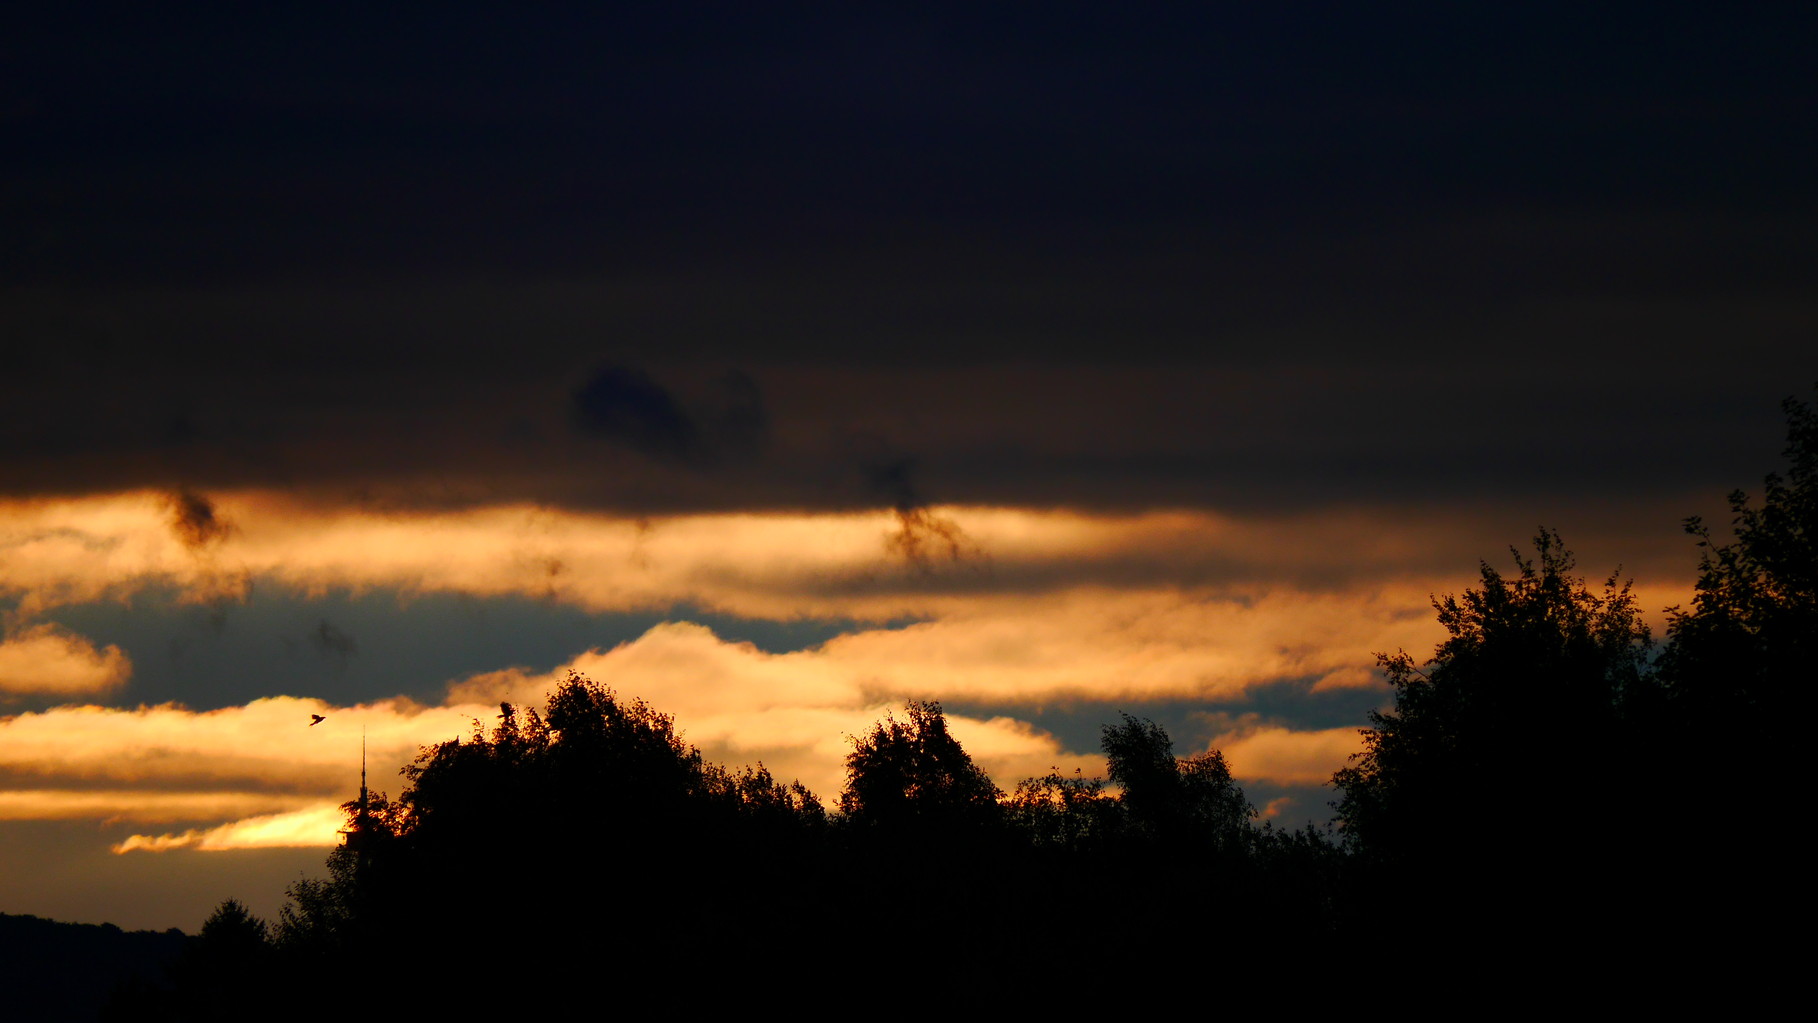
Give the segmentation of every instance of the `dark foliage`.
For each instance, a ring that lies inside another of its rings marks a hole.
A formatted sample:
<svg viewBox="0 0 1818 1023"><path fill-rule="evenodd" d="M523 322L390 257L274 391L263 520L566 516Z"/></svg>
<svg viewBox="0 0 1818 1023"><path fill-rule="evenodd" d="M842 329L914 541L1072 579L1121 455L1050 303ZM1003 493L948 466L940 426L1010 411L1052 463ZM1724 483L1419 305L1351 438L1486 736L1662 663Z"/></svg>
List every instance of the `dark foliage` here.
<svg viewBox="0 0 1818 1023"><path fill-rule="evenodd" d="M1793 721L1794 699L1810 676L1818 648L1818 408L1789 397L1783 406L1788 419L1787 474L1767 476L1761 506L1754 506L1742 490L1730 494L1732 541L1720 544L1699 517L1688 520L1687 531L1697 537L1701 553L1695 601L1691 609L1673 609L1669 630L1671 646L1662 668L1679 716L1717 726L1744 747L1781 737L1779 732Z"/></svg>
<svg viewBox="0 0 1818 1023"><path fill-rule="evenodd" d="M1252 812L1216 751L1179 760L1159 726L1131 718L1104 733L1114 778L1031 778L1006 798L954 738L938 703L912 703L854 739L839 814L830 816L800 784L781 785L761 766L731 771L707 762L676 733L671 718L575 675L553 692L544 714L504 705L494 728L427 748L406 771L407 789L395 803L376 793L348 803L346 842L329 856L327 877L297 882L274 930L225 902L164 995L143 1004L207 1016L254 986L280 987L320 976L343 976L362 997L383 998L393 982L366 965L391 961L405 975L425 976L480 953L499 976L586 977L606 963L631 976L662 976L710 968L722 988L706 1002L728 1006L783 998L770 984L776 959L731 951L752 940L820 965L828 991L858 994L894 964L931 961L954 991L1001 991L1006 975L1047 967L1052 953L1029 935L1104 930L1125 936L1096 956L1106 969L1171 961L1180 950L1171 930L1186 918L1254 904L1255 859L1291 849L1277 869L1299 878L1308 848L1334 849L1310 833L1292 838L1251 827ZM470 1007L475 994L462 987L457 998L419 993L420 1006ZM1086 897L1083 878L1114 884L1105 897ZM643 1008L663 1004L655 989Z"/></svg>
<svg viewBox="0 0 1818 1023"><path fill-rule="evenodd" d="M267 1003L285 978L268 925L233 898L220 903L170 970L170 984L121 994L110 1006L107 1018L137 1018L203 1020L232 1020L246 1018L250 1007Z"/></svg>
<svg viewBox="0 0 1818 1023"><path fill-rule="evenodd" d="M1647 894L1653 879L1625 868L1644 849L1635 828L1609 813L1610 793L1625 801L1654 782L1646 756L1652 747L1643 723L1657 700L1649 662L1651 640L1628 587L1612 576L1597 593L1574 574L1574 561L1554 533L1542 530L1532 560L1514 552L1517 573L1509 578L1484 563L1480 587L1433 602L1447 637L1423 666L1404 653L1379 658L1394 691L1393 708L1372 714L1363 751L1333 778L1341 796L1336 809L1346 844L1355 855L1351 911L1390 941L1416 941L1442 930L1462 944L1510 956L1544 938L1563 948L1614 921L1627 920ZM1567 917L1586 925L1554 934Z"/></svg>
<svg viewBox="0 0 1818 1023"><path fill-rule="evenodd" d="M1213 750L1184 759L1175 758L1170 737L1156 723L1123 715L1123 725L1106 725L1101 736L1111 780L1122 788L1121 803L1125 810L1126 827L1133 839L1182 851L1231 853L1242 849L1251 836L1250 821L1257 814L1233 779L1220 751Z"/></svg>
<svg viewBox="0 0 1818 1023"><path fill-rule="evenodd" d="M667 967L684 950L736 920L774 918L779 891L761 880L767 872L796 859L827 819L816 798L799 785L781 785L760 766L734 773L707 763L675 733L671 718L573 675L550 697L546 717L504 705L495 728L428 748L405 772L409 786L396 804L380 798L349 806L352 821L346 843L330 857L330 878L296 884L278 931L281 946L328 969L403 951L426 963L482 947L506 970L582 969L601 956L628 966Z"/></svg>
<svg viewBox="0 0 1818 1023"><path fill-rule="evenodd" d="M1448 637L1423 666L1404 653L1379 658L1394 691L1394 707L1373 715L1363 752L1334 778L1348 859L1339 919L1396 945L1452 936L1442 966L1552 967L1560 962L1588 963L1614 944L1639 960L1688 968L1770 954L1767 925L1800 867L1790 845L1747 837L1732 823L1759 824L1784 811L1800 748L1797 694L1811 670L1818 615L1818 411L1789 398L1789 474L1769 476L1759 508L1740 492L1731 495L1733 541L1720 544L1699 519L1687 523L1702 549L1694 606L1670 611L1669 643L1656 661L1629 589L1611 578L1599 595L1584 586L1556 535L1541 531L1532 561L1517 554L1513 579L1483 565L1481 587L1434 603Z"/></svg>
<svg viewBox="0 0 1818 1023"><path fill-rule="evenodd" d="M1681 904L1734 936L1732 948L1754 947L1762 919L1785 904L1787 880L1804 874L1798 845L1764 839L1739 840L1731 828L1691 826L1687 807L1719 807L1725 819L1764 834L1794 808L1792 782L1807 770L1806 696L1818 658L1818 406L1788 397L1783 406L1788 422L1785 474L1768 475L1758 506L1741 490L1730 494L1732 540L1721 543L1697 517L1686 522L1701 551L1694 604L1669 611L1669 645L1660 665L1666 699L1659 721L1658 764L1694 751L1704 769L1689 772L1642 809L1658 821L1684 821L1662 859L1681 876L1723 879L1683 891Z"/></svg>
<svg viewBox="0 0 1818 1023"><path fill-rule="evenodd" d="M853 739L854 750L847 756L847 786L839 805L851 827L903 835L950 835L993 826L1001 816L999 790L951 736L939 703L911 701L906 706L906 720L900 721L890 714L867 735Z"/></svg>
<svg viewBox="0 0 1818 1023"><path fill-rule="evenodd" d="M1447 638L1423 666L1404 652L1378 657L1395 694L1393 709L1372 713L1363 752L1333 779L1342 794L1337 809L1347 842L1354 848L1394 859L1455 857L1470 847L1501 846L1535 833L1539 824L1567 811L1566 794L1535 775L1539 764L1603 765L1608 746L1633 703L1648 703L1652 681L1647 669L1651 640L1628 587L1612 576L1597 594L1573 573L1574 561L1555 534L1542 529L1531 561L1512 550L1518 573L1509 579L1484 562L1479 588L1433 601ZM1496 806L1494 814L1474 813L1473 806Z"/></svg>

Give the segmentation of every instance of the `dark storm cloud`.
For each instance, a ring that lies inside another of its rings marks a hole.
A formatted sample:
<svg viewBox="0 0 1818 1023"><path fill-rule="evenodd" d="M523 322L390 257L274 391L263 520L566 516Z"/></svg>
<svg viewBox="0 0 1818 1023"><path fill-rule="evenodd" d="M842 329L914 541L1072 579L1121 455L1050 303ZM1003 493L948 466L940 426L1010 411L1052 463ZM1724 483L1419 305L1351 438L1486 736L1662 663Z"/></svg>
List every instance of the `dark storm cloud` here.
<svg viewBox="0 0 1818 1023"><path fill-rule="evenodd" d="M650 513L694 508L899 506L897 496L855 479L849 436L890 436L918 458L914 484L938 502L1268 506L1591 488L1701 489L1753 466L1777 433L1776 401L1809 381L1818 203L1809 123L1817 91L1799 47L1818 15L1631 19L1545 4L1508 12L1295 12L1047 7L1039 19L937 3L906 12L798 18L748 11L505 17L460 4L422 20L258 13L178 27L151 15L10 34L0 45L21 86L1 113L11 149L0 165L1 327L17 362L0 379L0 486L13 493L262 486L414 504L529 499ZM742 367L715 384L700 366Z"/></svg>
<svg viewBox="0 0 1818 1023"><path fill-rule="evenodd" d="M1315 329L1305 358L1271 366L1252 350L1205 350L1194 362L933 362L913 368L801 362L765 366L762 409L669 390L639 391L622 379L581 406L560 372L538 381L380 370L354 379L259 373L224 381L207 414L239 423L173 450L149 444L135 424L161 407L143 378L89 381L100 421L10 380L20 437L7 448L4 488L14 494L188 484L201 492L254 485L412 505L526 499L651 514L695 508L916 507L927 503L1299 507L1333 500L1373 502L1542 491L1726 491L1773 463L1781 432L1777 403L1813 372L1796 339L1808 311L1726 318L1719 302L1652 307L1579 305L1438 319L1404 342L1384 323L1342 325L1349 349ZM200 503L173 501L173 526L191 542L213 535ZM1242 337L1281 359L1301 328L1245 330ZM854 448L853 436L899 438L890 452ZM1454 348L1420 351L1431 337L1451 337Z"/></svg>

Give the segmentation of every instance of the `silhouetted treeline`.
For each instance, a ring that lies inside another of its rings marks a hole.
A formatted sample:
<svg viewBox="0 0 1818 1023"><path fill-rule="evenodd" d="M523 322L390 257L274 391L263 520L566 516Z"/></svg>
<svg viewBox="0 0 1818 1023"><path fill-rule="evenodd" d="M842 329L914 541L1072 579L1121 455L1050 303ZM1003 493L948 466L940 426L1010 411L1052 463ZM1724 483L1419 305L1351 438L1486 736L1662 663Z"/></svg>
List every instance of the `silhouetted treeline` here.
<svg viewBox="0 0 1818 1023"><path fill-rule="evenodd" d="M126 931L115 925L67 923L33 916L0 913L0 1004L10 1019L85 1019L95 1017L115 986L154 985L191 942L181 931Z"/></svg>
<svg viewBox="0 0 1818 1023"><path fill-rule="evenodd" d="M1107 779L1051 774L1001 792L951 736L939 704L914 702L854 739L837 808L757 767L732 770L705 761L657 710L572 674L537 712L503 705L496 725L422 751L397 802L362 792L326 878L299 882L273 928L225 903L166 988L143 997L175 1012L215 1012L233 992L329 985L376 1000L409 990L417 1005L597 994L621 1012L691 1010L843 998L985 995L1044 1003L1203 983L1348 969L1367 975L1423 970L1457 984L1611 977L1760 948L1769 904L1793 891L1794 855L1765 825L1784 799L1801 747L1795 694L1810 678L1818 609L1818 415L1790 399L1789 476L1770 478L1761 505L1732 496L1734 539L1721 543L1696 519L1688 525L1703 550L1694 605L1672 611L1665 647L1655 646L1626 583L1586 586L1559 537L1544 529L1510 576L1484 564L1479 587L1434 603L1447 637L1429 660L1381 654L1394 705L1372 715L1363 752L1335 776L1337 829L1283 832L1260 822L1217 750L1181 757L1156 723L1127 715L1102 729Z"/></svg>
<svg viewBox="0 0 1818 1023"><path fill-rule="evenodd" d="M837 813L800 785L779 783L761 766L732 771L709 762L676 735L670 717L572 674L537 712L504 705L494 727L429 748L406 771L408 787L396 802L374 793L350 802L346 842L329 856L327 878L297 882L279 920L269 929L232 902L218 910L164 992L138 992L140 1003L172 1015L227 1015L256 989L302 989L331 977L378 997L398 976L440 977L454 984L416 997L491 998L515 985L594 975L679 978L626 996L648 1009L686 989L690 1006L776 1002L796 983L857 996L904 971L929 971L955 994L1000 992L1006 979L1079 957L1078 968L1111 975L1122 969L1190 968L1206 948L1180 941L1182 930L1208 937L1226 962L1248 959L1258 937L1313 938L1326 919L1340 851L1316 832L1289 834L1260 826L1217 751L1179 759L1165 730L1133 716L1103 730L1110 781L1051 775L1001 793L951 735L939 704L914 702L855 740ZM449 974L449 965L465 963L484 974ZM688 990L697 978L711 978L712 990Z"/></svg>

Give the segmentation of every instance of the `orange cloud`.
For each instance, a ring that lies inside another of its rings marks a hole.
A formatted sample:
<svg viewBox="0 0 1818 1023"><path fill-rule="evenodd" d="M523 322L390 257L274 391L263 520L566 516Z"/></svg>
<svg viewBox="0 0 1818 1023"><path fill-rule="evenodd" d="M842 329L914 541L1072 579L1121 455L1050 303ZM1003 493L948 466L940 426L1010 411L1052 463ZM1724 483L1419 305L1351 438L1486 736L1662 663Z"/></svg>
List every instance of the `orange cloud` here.
<svg viewBox="0 0 1818 1023"><path fill-rule="evenodd" d="M211 522L232 522L201 543L173 522L169 495L144 492L53 501L0 501L0 593L19 593L23 618L60 604L125 596L147 585L172 585L197 600L239 593L255 578L311 591L389 587L408 592L459 592L478 596L534 595L598 611L669 607L681 602L748 617L834 616L876 621L905 616L943 617L993 596L1008 599L1088 587L1141 590L1187 586L1218 590L1360 591L1391 584L1427 593L1469 586L1476 559L1508 542L1455 514L1331 510L1263 520L1203 511L1105 515L998 508L929 509L964 532L984 557L908 566L890 552L900 525L894 513L703 514L641 519L517 505L385 513L310 505L263 492L219 494L208 505ZM1691 566L1682 575L1657 581L1683 590Z"/></svg>
<svg viewBox="0 0 1818 1023"><path fill-rule="evenodd" d="M264 815L230 822L216 827L159 835L134 834L113 846L112 851L117 854L139 851L162 852L180 849L215 851L234 849L294 847L328 847L336 844L346 820L338 802L316 804L297 811Z"/></svg>
<svg viewBox="0 0 1818 1023"><path fill-rule="evenodd" d="M695 727L718 716L755 714L788 708L852 708L912 697L1031 704L1054 700L1230 699L1257 685L1285 678L1314 678L1325 686L1378 684L1368 668L1373 650L1429 647L1438 635L1432 622L1406 614L1408 607L1425 607L1426 594L1409 592L1389 595L1267 592L1245 599L1169 591L1108 591L1083 589L1016 600L988 598L948 617L903 628L864 630L841 635L816 648L779 654L720 639L703 626L678 622L659 625L635 641L579 655L567 666L650 701ZM460 682L451 691L451 699L469 703L536 702L559 676L495 672Z"/></svg>
<svg viewBox="0 0 1818 1023"><path fill-rule="evenodd" d="M130 678L132 670L130 658L113 644L99 650L87 639L50 624L38 624L18 631L0 641L0 693L30 693L64 695L99 693L117 688Z"/></svg>
<svg viewBox="0 0 1818 1023"><path fill-rule="evenodd" d="M315 699L275 697L202 713L173 705L127 709L74 705L0 719L0 774L14 780L0 796L0 819L79 819L201 825L187 836L141 836L134 849L186 848L211 849L333 843L334 828L320 826L358 789L363 733L373 789L395 789L398 771L424 746L468 733L472 721L497 711L483 706L422 707L401 699L337 708ZM311 714L325 715L321 725L310 727Z"/></svg>
<svg viewBox="0 0 1818 1023"><path fill-rule="evenodd" d="M1351 755L1362 749L1362 739L1357 728L1340 728L1311 731L1298 731L1272 726L1227 733L1214 739L1211 746L1223 752L1234 776L1243 781L1266 781L1284 785L1320 785L1329 782L1334 772L1343 767Z"/></svg>
<svg viewBox="0 0 1818 1023"><path fill-rule="evenodd" d="M271 696L241 706L198 712L174 705L125 709L94 706L67 706L0 719L0 769L19 775L39 775L97 783L128 783L153 788L194 788L198 781L233 789L325 793L343 790L351 777L357 785L363 725L371 761L391 773L414 756L419 745L466 732L474 708L423 708L402 699L338 709L316 699ZM309 727L312 713L328 716L320 727Z"/></svg>
<svg viewBox="0 0 1818 1023"><path fill-rule="evenodd" d="M843 635L815 648L779 654L720 638L703 625L668 622L610 650L589 650L547 675L511 670L476 675L450 686L450 702L489 707L503 700L536 707L568 670L578 671L674 715L689 740L717 759L738 764L761 760L780 777L797 777L824 797L840 791L847 735L860 734L888 708L908 698L985 701L1015 705L1061 700L1235 699L1251 687L1285 677L1314 677L1323 686L1380 684L1364 664L1371 650L1431 646L1438 630L1429 620L1405 614L1407 606L1425 607L1425 593L1373 598L1338 594L1266 593L1247 600L1216 600L1175 592L1120 593L1085 590L1020 601L984 601L970 613L896 630L867 630ZM1052 738L1008 717L989 722L963 721L953 725L977 760L1005 787L1058 766L1102 773L1102 759L1063 751ZM1292 762L1283 745L1306 744L1305 732L1270 745L1267 736L1248 734L1238 753L1264 777L1297 785L1323 783L1355 744L1355 730L1338 730L1347 746L1328 767L1331 742Z"/></svg>
<svg viewBox="0 0 1818 1023"><path fill-rule="evenodd" d="M229 818L300 806L311 800L307 797L265 792L203 791L164 791L122 787L95 789L8 789L0 792L0 820L75 820L126 821L149 824Z"/></svg>
<svg viewBox="0 0 1818 1023"><path fill-rule="evenodd" d="M777 777L798 779L829 802L844 787L844 757L850 750L849 736L862 734L909 693L880 686L872 666L847 664L823 649L781 654L767 653L750 644L722 641L707 628L691 623L665 623L609 651L591 651L544 676L515 671L493 672L451 685L449 700L465 705L495 705L502 700L535 707L569 670L607 681L624 696L640 698L675 717L678 730L712 759L735 765L762 761ZM979 764L1005 787L1057 765L1102 772L1102 758L1067 753L1053 736L1011 718L977 719L950 715L950 728Z"/></svg>

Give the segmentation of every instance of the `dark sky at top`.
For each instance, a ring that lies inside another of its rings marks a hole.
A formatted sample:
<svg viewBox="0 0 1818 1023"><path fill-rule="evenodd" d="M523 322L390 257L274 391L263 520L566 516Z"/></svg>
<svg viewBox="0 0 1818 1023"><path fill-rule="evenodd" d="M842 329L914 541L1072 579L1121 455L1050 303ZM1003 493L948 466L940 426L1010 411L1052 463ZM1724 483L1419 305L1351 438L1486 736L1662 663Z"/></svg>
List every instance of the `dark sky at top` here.
<svg viewBox="0 0 1818 1023"><path fill-rule="evenodd" d="M10 82L0 114L0 323L9 341L0 426L9 492L266 485L413 504L518 499L655 511L696 507L852 507L915 500L1027 504L1272 506L1601 489L1671 493L1727 487L1771 451L1776 401L1812 376L1815 92L1804 57L1814 15L1538 6L1262 11L1190 6L923 4L899 13L739 6L548 14L460 5L400 14L354 6L176 16L161 10L49 13L0 42Z"/></svg>

